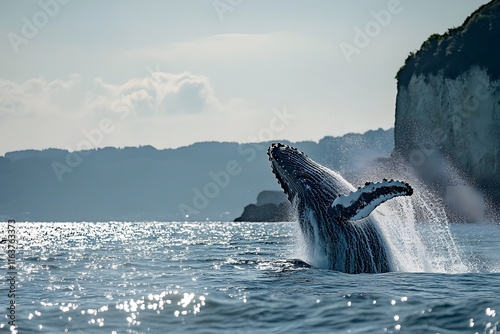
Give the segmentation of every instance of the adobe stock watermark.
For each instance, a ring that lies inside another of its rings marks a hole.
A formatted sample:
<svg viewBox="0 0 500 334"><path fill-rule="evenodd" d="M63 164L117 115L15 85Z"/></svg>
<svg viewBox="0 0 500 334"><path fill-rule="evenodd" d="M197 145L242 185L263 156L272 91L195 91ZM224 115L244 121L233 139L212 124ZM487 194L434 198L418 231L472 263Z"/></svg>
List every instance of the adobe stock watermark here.
<svg viewBox="0 0 500 334"><path fill-rule="evenodd" d="M226 163L225 169L215 172L211 170L208 174L208 181L201 187L194 187L192 190L193 196L190 204L182 203L177 206L182 217L187 218L193 215L199 215L201 211L208 207L211 201L217 197L230 183L233 178L242 173L243 168L237 160L231 160ZM269 141L275 139L275 135L285 130L292 120L296 118L296 115L287 112L286 107L281 110L273 109L273 115L269 121L268 126L261 129L256 136L249 136L247 141L254 142L250 145L239 145L238 152L241 155L246 156L246 161L251 163L257 156L259 151L265 151L267 147L258 143Z"/></svg>
<svg viewBox="0 0 500 334"><path fill-rule="evenodd" d="M231 12L232 12L239 6L243 3L243 0L214 0L212 3L213 7L221 21L224 21L226 13Z"/></svg>
<svg viewBox="0 0 500 334"><path fill-rule="evenodd" d="M81 132L84 138L77 143L75 150L71 147L68 147L68 153L65 158L64 162L54 161L51 164L53 171L59 182L63 182L65 174L71 174L77 167L81 165L85 157L91 154L93 150L101 146L104 141L105 136L111 134L116 128L116 124L111 118L105 117L100 120L95 128L87 129L83 129ZM141 98L137 95L131 95L129 100L123 100L113 105L111 111L117 117L120 122L128 118L134 106L132 104L135 102L140 102ZM159 71L159 66L156 64L156 73L150 66L146 67L149 76L144 79L145 84L152 83L159 86L163 81L161 77L155 74Z"/></svg>
<svg viewBox="0 0 500 334"><path fill-rule="evenodd" d="M353 43L341 42L339 46L348 64L352 62L352 57L356 54L360 54L362 50L369 46L374 38L380 35L383 29L389 26L394 16L399 14L404 10L400 0L390 0L387 4L386 9L382 9L378 11L372 10L370 13L373 20L368 21L363 27L355 26L353 29L355 33L352 42Z"/></svg>
<svg viewBox="0 0 500 334"><path fill-rule="evenodd" d="M158 74L161 72L160 67L157 63L154 70L151 66L146 66L146 70L149 75L145 80L146 82L144 83L148 83L149 82L156 86L158 86L165 82L164 79Z"/></svg>
<svg viewBox="0 0 500 334"><path fill-rule="evenodd" d="M19 53L21 45L25 45L39 34L40 30L44 28L49 22L53 18L59 14L62 5L65 5L72 0L39 0L38 3L40 10L36 12L30 17L23 16L21 19L22 25L19 33L15 32L8 32L7 37L13 50L17 54Z"/></svg>
<svg viewBox="0 0 500 334"><path fill-rule="evenodd" d="M89 130L83 128L82 133L85 138L79 141L76 146L76 150L73 150L70 146L68 149L68 154L66 155L64 163L57 161L53 161L51 164L53 170L59 182L63 182L65 173L71 173L83 162L83 158L91 154L93 149L97 148L104 141L104 136L111 133L115 130L116 126L110 118L104 118L99 121L98 126ZM124 120L127 114L124 114L119 117Z"/></svg>
<svg viewBox="0 0 500 334"><path fill-rule="evenodd" d="M8 327L11 333L18 333L17 318L16 314L17 310L16 296L17 292L17 245L16 224L16 220L8 220L7 225L7 239L2 239L1 243L7 245L6 251L7 273L6 279L8 288L6 294L8 304L6 308L6 313L5 317L7 320Z"/></svg>

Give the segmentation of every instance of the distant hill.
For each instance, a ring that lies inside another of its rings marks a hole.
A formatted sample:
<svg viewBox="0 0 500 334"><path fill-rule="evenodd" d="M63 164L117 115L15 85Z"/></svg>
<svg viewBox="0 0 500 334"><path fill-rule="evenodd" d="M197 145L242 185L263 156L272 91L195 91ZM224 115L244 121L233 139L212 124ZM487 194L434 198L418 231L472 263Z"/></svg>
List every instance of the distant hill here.
<svg viewBox="0 0 500 334"><path fill-rule="evenodd" d="M58 149L16 151L7 153L0 161L0 220L14 218L20 221L107 221L111 220L148 221L154 220L169 221L219 220L230 221L239 215L244 206L253 201L263 189L280 190L269 166L266 150L270 143L241 144L235 143L203 142L175 149L158 150L150 146L131 148L105 148L88 151L70 152ZM345 172L348 176L354 170L375 158L389 156L393 149L393 131L380 129L362 134L350 134L340 137L325 137L317 143L309 142L288 143L306 152L311 158L334 169Z"/></svg>

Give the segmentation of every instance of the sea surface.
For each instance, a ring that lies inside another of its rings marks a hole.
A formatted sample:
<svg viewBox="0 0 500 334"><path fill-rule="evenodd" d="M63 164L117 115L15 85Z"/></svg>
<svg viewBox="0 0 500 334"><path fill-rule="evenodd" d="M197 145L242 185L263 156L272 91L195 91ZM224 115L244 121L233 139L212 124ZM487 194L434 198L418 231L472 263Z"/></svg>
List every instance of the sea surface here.
<svg viewBox="0 0 500 334"><path fill-rule="evenodd" d="M56 223L16 222L15 227L16 246L15 313L18 333L348 333L498 333L500 329L500 224L452 224L438 231L426 224L416 224L404 233L399 245L412 244L414 239L419 241L402 252L396 250L398 243L391 244L399 264L398 271L389 273L350 275L312 267L307 264L296 223L249 223L215 222L183 223L148 222ZM7 307L10 303L7 246L0 243L0 272L3 278L0 282L0 333L10 333ZM7 238L7 223L0 223L0 238ZM439 242L433 243L433 234Z"/></svg>

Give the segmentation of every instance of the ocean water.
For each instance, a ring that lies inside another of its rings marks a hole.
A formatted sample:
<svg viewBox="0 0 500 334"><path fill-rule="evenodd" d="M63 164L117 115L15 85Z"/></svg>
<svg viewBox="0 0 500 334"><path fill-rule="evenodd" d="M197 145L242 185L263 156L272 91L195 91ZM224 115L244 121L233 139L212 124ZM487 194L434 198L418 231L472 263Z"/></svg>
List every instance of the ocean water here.
<svg viewBox="0 0 500 334"><path fill-rule="evenodd" d="M450 225L437 233L449 235L444 239L437 235L433 225L416 223L406 232L393 236L402 244L409 243L406 252L394 252L395 261L399 263L398 271L392 273L351 275L311 267L301 260L308 258L303 252L296 223L243 223L221 222L179 223L153 222L59 223L17 222L15 226L16 246L16 323L19 333L348 333L499 333L500 324L500 224ZM5 275L0 284L0 333L10 333L7 315L9 280ZM0 271L7 274L7 245L0 244ZM7 223L0 223L4 237ZM433 233L437 243L428 240ZM449 257L447 263L439 257Z"/></svg>

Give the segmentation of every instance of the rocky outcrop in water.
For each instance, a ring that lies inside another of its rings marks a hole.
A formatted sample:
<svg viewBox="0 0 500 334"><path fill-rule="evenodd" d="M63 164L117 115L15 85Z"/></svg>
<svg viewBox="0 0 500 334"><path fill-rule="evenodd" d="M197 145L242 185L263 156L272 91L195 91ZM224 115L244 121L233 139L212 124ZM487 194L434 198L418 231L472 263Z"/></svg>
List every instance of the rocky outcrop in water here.
<svg viewBox="0 0 500 334"><path fill-rule="evenodd" d="M441 155L450 160L465 176L484 189L496 199L500 201L500 27L500 0L495 0L483 6L468 17L462 26L452 29L442 35L432 35L416 53L411 53L397 75L398 91L396 106L395 141L395 153L403 157L416 167L425 166L431 158Z"/></svg>
<svg viewBox="0 0 500 334"><path fill-rule="evenodd" d="M243 221L248 222L281 222L293 220L293 211L291 205L286 196L282 191L262 191L257 198L257 204L251 204L246 206L241 216L235 219L234 222L239 222Z"/></svg>

